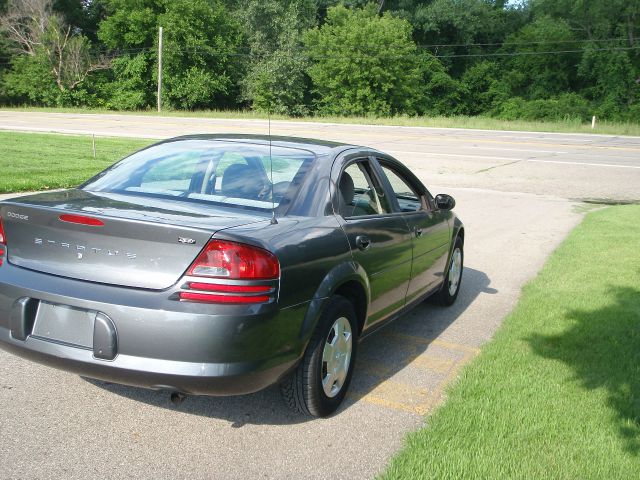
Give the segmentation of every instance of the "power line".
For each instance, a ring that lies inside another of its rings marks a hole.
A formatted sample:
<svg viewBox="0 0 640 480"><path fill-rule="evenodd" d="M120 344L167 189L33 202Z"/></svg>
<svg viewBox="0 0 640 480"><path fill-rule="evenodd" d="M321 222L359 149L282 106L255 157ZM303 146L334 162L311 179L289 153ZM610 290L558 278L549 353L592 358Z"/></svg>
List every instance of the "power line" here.
<svg viewBox="0 0 640 480"><path fill-rule="evenodd" d="M461 54L439 55L432 55L437 58L448 58L471 57L502 57L525 56L529 56L553 54L559 54L593 52L618 51L640 50L640 44L639 46L627 47L613 47L609 48L587 49L564 50L554 51L521 52L500 52L480 54Z"/></svg>
<svg viewBox="0 0 640 480"><path fill-rule="evenodd" d="M472 53L460 54L447 54L429 53L435 58L441 59L452 58L469 58L502 57L534 56L545 55L559 55L575 53L598 52L631 51L640 50L640 44L630 47L583 48L579 49L553 50L545 51L513 52ZM352 55L336 54L329 53L321 55L307 55L291 51L291 57L302 58L313 60L324 59L341 58L345 59L374 57L376 56L387 59L408 58L414 58L417 53L399 54L395 54L391 52L376 52L372 53L355 50ZM270 55L256 55L248 53L229 52L221 50L217 51L213 51L208 48L195 47L189 49L179 48L169 48L165 46L165 50L169 50L174 54L180 54L197 53L204 56L215 57L219 57L224 56L238 58L248 58L267 57ZM0 65L11 65L11 59L0 59ZM147 47L138 49L140 51L155 51L154 48ZM116 55L112 59L121 58L126 54Z"/></svg>
<svg viewBox="0 0 640 480"><path fill-rule="evenodd" d="M616 37L618 38L596 39L556 40L546 40L523 42L507 42L481 43L433 44L416 44L415 46L420 49L442 48L465 47L509 47L516 46L565 44L596 43L628 42L628 38L624 37ZM110 49L105 48L92 50L94 54L105 54L112 53L121 54L157 51L155 46L137 47ZM255 55L251 51L251 47L247 46L237 46L234 52L229 52L230 55ZM290 50L303 50L305 47L301 45L294 45L287 48ZM375 47L375 45L357 44L353 44L353 47ZM390 45L385 47L388 49L403 48L404 47ZM210 47L195 46L193 49L210 49Z"/></svg>
<svg viewBox="0 0 640 480"><path fill-rule="evenodd" d="M618 37L620 38L598 39L554 40L535 41L523 42L509 42L483 43L446 44L418 44L417 47L420 48L447 47L464 47L487 46L499 46L506 47L510 46L533 45L555 44L578 43L599 43L621 41L628 41L628 38L624 37Z"/></svg>

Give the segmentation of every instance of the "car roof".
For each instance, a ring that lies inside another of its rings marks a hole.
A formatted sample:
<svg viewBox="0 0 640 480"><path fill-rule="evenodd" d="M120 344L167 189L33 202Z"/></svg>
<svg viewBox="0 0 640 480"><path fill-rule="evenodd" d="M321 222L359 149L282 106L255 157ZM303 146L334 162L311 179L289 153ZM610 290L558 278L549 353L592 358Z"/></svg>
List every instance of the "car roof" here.
<svg viewBox="0 0 640 480"><path fill-rule="evenodd" d="M223 141L231 141L263 145L269 145L270 141L272 146L304 149L312 152L318 156L323 156L332 154L336 154L347 149L356 148L365 148L365 147L344 143L314 139L296 137L241 134L198 134L175 137L168 139L161 143L183 140L200 140Z"/></svg>

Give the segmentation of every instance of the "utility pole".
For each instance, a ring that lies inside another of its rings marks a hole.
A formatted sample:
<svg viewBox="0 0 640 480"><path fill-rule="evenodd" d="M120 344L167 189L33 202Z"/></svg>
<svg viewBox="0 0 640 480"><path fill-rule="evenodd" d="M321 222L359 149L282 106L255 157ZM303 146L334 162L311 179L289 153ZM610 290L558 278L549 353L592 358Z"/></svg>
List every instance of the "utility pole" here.
<svg viewBox="0 0 640 480"><path fill-rule="evenodd" d="M158 75L157 98L157 111L160 112L161 110L161 104L162 82L162 65L163 43L163 28L161 25L159 28L158 59Z"/></svg>

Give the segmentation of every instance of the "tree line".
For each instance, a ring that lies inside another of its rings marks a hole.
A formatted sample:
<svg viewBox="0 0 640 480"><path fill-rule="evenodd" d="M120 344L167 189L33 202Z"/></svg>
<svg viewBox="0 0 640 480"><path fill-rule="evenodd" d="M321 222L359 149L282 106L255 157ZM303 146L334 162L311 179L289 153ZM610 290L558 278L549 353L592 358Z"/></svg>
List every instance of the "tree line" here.
<svg viewBox="0 0 640 480"><path fill-rule="evenodd" d="M506 119L554 120L568 118L587 120L592 115L613 120L640 122L640 0L343 0L0 0L0 105L74 106L129 110L153 108L156 103L159 27L163 26L163 104L174 109L251 109L292 116L313 115L486 115Z"/></svg>

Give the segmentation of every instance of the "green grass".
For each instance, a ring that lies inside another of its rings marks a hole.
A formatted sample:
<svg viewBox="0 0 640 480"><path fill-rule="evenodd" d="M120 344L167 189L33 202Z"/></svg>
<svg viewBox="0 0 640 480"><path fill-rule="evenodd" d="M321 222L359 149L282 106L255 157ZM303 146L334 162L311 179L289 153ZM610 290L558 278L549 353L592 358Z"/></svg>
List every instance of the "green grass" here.
<svg viewBox="0 0 640 480"><path fill-rule="evenodd" d="M399 116L387 118L380 118L371 116L363 117L348 117L318 116L298 118L293 118L280 115L272 115L272 120L287 120L307 122L346 123L369 125L417 126L426 127L476 129L552 132L565 133L587 133L640 136L640 123L598 121L596 128L591 130L591 124L573 120L551 122L533 121L509 121L486 117L474 116L430 117L421 117ZM118 114L209 118L232 119L267 119L267 114L253 111L217 111L213 110L203 111L164 111L160 114L153 110L133 111L126 111L120 112L102 109L62 108L42 108L30 107L12 108L4 107L0 110L7 110L41 112Z"/></svg>
<svg viewBox="0 0 640 480"><path fill-rule="evenodd" d="M96 159L93 158L92 136L74 136L54 134L45 134L0 132L0 172L0 193L41 190L73 187L83 182L126 155L151 143L151 140L111 138L96 138Z"/></svg>
<svg viewBox="0 0 640 480"><path fill-rule="evenodd" d="M382 478L487 479L638 479L640 475L640 205L625 205L591 212L552 256L538 277L525 287L520 302L491 342L483 348L480 356L463 371L459 380L449 389L447 401L427 419L427 427L407 436L405 447L391 462Z"/></svg>

